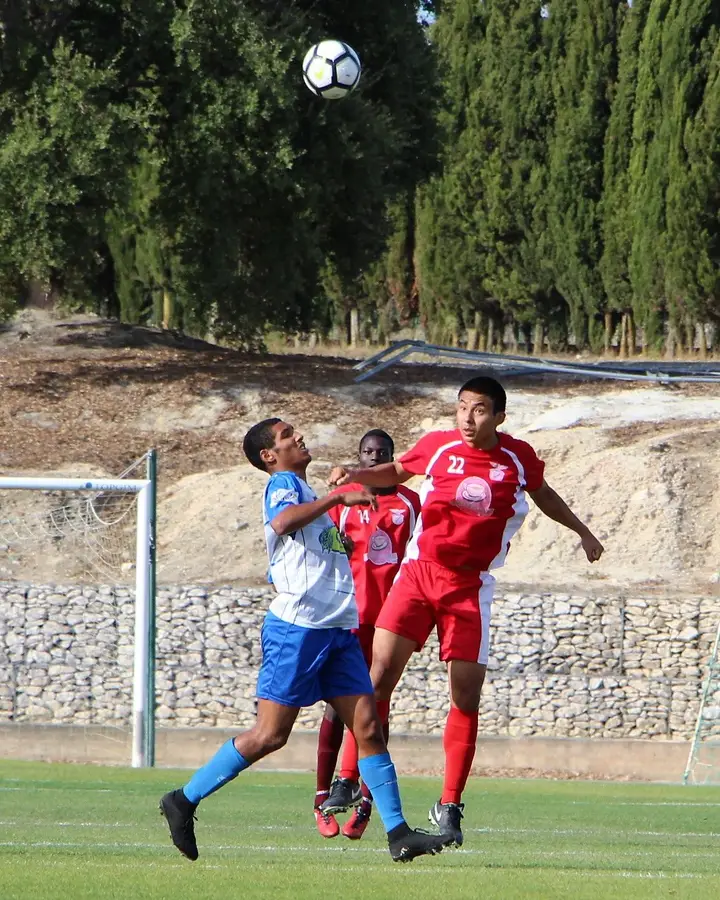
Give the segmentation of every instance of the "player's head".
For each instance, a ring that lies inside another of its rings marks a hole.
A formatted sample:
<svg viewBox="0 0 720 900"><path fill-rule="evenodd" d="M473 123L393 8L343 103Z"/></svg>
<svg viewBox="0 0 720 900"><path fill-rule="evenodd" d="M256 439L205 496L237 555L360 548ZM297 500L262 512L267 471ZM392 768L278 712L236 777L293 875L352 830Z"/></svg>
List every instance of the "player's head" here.
<svg viewBox="0 0 720 900"><path fill-rule="evenodd" d="M243 450L250 463L258 469L270 473L277 471L304 471L311 459L310 454L305 446L302 434L294 429L293 426L279 418L274 417L261 421L250 428L243 439Z"/></svg>
<svg viewBox="0 0 720 900"><path fill-rule="evenodd" d="M393 461L394 457L394 443L389 434L380 429L371 429L360 439L358 456L361 468L368 468Z"/></svg>
<svg viewBox="0 0 720 900"><path fill-rule="evenodd" d="M458 427L465 442L472 445L480 446L495 434L496 429L505 421L506 392L497 380L486 376L478 376L467 381L459 390L456 416Z"/></svg>

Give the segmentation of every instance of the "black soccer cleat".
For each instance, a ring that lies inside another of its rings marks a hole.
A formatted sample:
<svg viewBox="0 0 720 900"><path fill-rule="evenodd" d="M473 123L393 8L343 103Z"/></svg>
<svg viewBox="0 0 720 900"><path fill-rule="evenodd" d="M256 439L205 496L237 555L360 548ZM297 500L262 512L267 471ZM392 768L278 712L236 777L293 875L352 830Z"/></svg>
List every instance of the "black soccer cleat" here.
<svg viewBox="0 0 720 900"><path fill-rule="evenodd" d="M326 815L332 815L345 811L349 808L358 805L362 800L362 793L358 782L344 778L337 778L332 784L327 798L319 807L322 812Z"/></svg>
<svg viewBox="0 0 720 900"><path fill-rule="evenodd" d="M165 794L160 801L159 807L161 812L168 824L173 843L183 856L192 861L198 860L198 852L194 829L195 811L198 805L192 803L187 799L182 790L178 789Z"/></svg>
<svg viewBox="0 0 720 900"><path fill-rule="evenodd" d="M453 844L457 847L462 846L464 840L460 822L463 817L464 804L449 803L443 804L438 800L429 811L428 816L429 821L438 827L441 835L445 835L450 837Z"/></svg>
<svg viewBox="0 0 720 900"><path fill-rule="evenodd" d="M398 862L409 862L421 855L434 855L440 853L444 847L452 842L452 837L442 834L438 835L420 830L412 829L404 823L391 830L387 835L389 848L393 861Z"/></svg>

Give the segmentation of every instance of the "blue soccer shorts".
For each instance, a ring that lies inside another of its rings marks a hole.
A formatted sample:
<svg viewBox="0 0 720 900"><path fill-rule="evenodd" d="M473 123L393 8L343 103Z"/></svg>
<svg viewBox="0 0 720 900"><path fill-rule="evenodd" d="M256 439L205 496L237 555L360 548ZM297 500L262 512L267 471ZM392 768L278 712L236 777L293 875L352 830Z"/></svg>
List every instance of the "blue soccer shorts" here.
<svg viewBox="0 0 720 900"><path fill-rule="evenodd" d="M370 694L374 692L366 663L357 636L349 630L339 628L311 629L288 623L268 611L262 629L262 648L263 658L257 685L257 697L292 707L304 707L312 705L320 700L327 700L337 697Z"/></svg>

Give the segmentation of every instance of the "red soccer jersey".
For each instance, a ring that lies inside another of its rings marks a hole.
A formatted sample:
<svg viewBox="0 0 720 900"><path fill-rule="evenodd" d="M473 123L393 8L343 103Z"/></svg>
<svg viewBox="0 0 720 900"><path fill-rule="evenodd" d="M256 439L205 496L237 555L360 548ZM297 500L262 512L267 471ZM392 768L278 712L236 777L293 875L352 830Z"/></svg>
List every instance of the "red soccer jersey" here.
<svg viewBox="0 0 720 900"><path fill-rule="evenodd" d="M353 507L335 506L328 513L340 531L349 537L353 543L350 562L355 588L360 624L374 625L403 558L420 510L420 499L416 492L400 484L393 494L377 495L378 511L359 506ZM353 490L362 490L364 486L357 484L348 484L332 493L340 493Z"/></svg>
<svg viewBox="0 0 720 900"><path fill-rule="evenodd" d="M544 465L530 445L503 433L498 433L499 443L491 450L477 450L463 442L459 430L431 432L398 460L406 471L427 476L420 492L422 507L415 533L407 551L407 557L431 561L452 569L472 570L480 573L503 565L511 540L521 525L529 509L525 492L538 490L543 482Z"/></svg>

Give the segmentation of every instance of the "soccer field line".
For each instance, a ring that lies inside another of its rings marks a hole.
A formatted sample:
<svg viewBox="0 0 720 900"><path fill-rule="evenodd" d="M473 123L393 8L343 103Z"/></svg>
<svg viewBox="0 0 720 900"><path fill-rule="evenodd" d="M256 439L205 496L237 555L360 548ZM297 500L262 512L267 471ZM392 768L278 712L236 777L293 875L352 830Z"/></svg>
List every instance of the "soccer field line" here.
<svg viewBox="0 0 720 900"><path fill-rule="evenodd" d="M245 843L241 844L212 844L208 846L211 852L222 851L266 853L304 853L320 851L324 854L358 855L363 854L384 854L388 853L387 848L349 845L345 843L333 846L326 843L314 848L307 845L287 845L281 844L261 845ZM0 848L37 849L137 850L167 851L168 843L152 843L144 841L114 842L54 841L0 841ZM538 850L533 852L538 859L552 859L556 858L606 856L605 848L595 851L585 848L579 849ZM471 849L463 847L447 851L453 856L488 856L488 849ZM634 850L627 854L637 859L656 855L657 850ZM694 859L717 858L717 851L691 853ZM664 852L665 857L688 857L687 848L681 848L676 851Z"/></svg>
<svg viewBox="0 0 720 900"><path fill-rule="evenodd" d="M588 837L650 837L715 839L720 837L720 832L688 832L637 830L626 830L614 828L582 828L576 829L544 828L500 828L482 827L482 828L464 828L465 834L492 835L510 835ZM0 827L31 828L85 828L122 829L139 827L137 822L84 822L34 820L0 820ZM309 831L308 827L303 824L293 825L276 824L264 825L247 824L235 825L205 822L202 827L208 832L231 831L251 832L256 831L281 832L297 831L304 828Z"/></svg>
<svg viewBox="0 0 720 900"><path fill-rule="evenodd" d="M614 801L580 800L570 800L568 805L583 805L596 806L600 805L617 806L646 807L646 806L657 807L700 807L720 808L720 801L714 802L670 801Z"/></svg>

